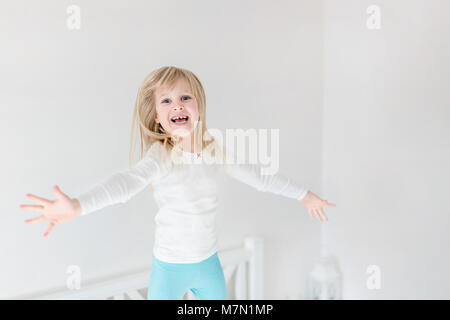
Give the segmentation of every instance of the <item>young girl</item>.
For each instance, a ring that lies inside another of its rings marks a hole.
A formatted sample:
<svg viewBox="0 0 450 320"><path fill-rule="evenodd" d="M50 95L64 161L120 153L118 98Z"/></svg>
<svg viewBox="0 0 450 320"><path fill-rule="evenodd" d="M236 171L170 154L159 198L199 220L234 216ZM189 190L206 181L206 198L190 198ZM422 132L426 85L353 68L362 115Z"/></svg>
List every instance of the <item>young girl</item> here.
<svg viewBox="0 0 450 320"><path fill-rule="evenodd" d="M312 220L314 212L321 222L328 219L323 211L322 206L335 206L280 174L262 175L260 166L256 164L235 164L217 140L206 131L206 100L202 84L191 71L167 65L155 70L149 74L139 89L133 115L132 131L135 122L139 125L141 158L135 165L112 175L75 198L70 197L54 185L55 201L29 194L25 196L37 201L40 205L20 205L21 208L37 211L43 214L24 222L51 221L43 237L47 237L57 223L72 219L78 215L85 215L116 203L124 203L147 186L152 186L159 210L155 217L156 226L155 239L152 255L152 264L147 299L181 299L189 288L198 299L228 299L224 276L217 253L215 226L216 209L218 205L216 175L222 168L226 174L263 192L271 192L300 201L307 209Z"/></svg>

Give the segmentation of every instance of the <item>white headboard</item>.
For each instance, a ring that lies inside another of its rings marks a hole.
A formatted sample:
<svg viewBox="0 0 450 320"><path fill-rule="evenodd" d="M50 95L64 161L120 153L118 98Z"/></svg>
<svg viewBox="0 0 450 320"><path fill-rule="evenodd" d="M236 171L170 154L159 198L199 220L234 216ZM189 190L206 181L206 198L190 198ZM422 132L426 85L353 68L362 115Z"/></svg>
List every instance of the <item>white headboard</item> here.
<svg viewBox="0 0 450 320"><path fill-rule="evenodd" d="M263 300L264 282L263 284L264 272L263 268L264 252L263 238L251 236L245 238L242 246L237 248L222 250L217 251L224 272L228 293L228 299L233 300L237 299L242 300ZM146 268L110 278L93 281L82 284L80 289L70 290L66 288L59 288L55 290L33 294L26 296L12 298L12 299L29 300L45 300L49 299L64 300L107 300L111 299L120 300L145 300L147 296L147 288L150 280L151 266ZM195 300L196 298L192 292L188 290L182 299L185 300Z"/></svg>

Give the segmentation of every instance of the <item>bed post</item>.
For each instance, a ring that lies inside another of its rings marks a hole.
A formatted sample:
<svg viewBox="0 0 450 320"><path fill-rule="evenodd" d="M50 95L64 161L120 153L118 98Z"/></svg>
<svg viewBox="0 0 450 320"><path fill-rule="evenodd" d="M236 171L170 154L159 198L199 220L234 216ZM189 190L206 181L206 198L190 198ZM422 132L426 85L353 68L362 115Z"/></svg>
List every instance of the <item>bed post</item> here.
<svg viewBox="0 0 450 320"><path fill-rule="evenodd" d="M244 241L246 248L252 252L248 265L249 275L248 279L249 283L248 300L262 300L264 296L264 245L262 237L246 237Z"/></svg>

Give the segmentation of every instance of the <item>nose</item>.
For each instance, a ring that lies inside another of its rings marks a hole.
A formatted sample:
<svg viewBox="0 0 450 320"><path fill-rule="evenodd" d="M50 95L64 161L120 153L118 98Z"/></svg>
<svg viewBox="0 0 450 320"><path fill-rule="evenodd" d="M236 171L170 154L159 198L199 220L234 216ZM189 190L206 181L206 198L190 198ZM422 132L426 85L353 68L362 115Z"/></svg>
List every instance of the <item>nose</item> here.
<svg viewBox="0 0 450 320"><path fill-rule="evenodd" d="M179 106L176 106L172 109L175 110L182 110L185 108L181 105L177 105Z"/></svg>

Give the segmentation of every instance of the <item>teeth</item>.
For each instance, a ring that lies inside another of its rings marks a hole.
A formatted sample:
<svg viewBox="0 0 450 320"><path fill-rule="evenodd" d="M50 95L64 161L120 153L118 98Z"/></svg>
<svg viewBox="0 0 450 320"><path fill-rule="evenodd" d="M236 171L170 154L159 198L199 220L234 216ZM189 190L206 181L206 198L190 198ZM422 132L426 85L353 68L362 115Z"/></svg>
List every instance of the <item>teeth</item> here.
<svg viewBox="0 0 450 320"><path fill-rule="evenodd" d="M186 116L179 116L171 118L172 122L173 121L180 119L184 119L187 120L188 117Z"/></svg>

